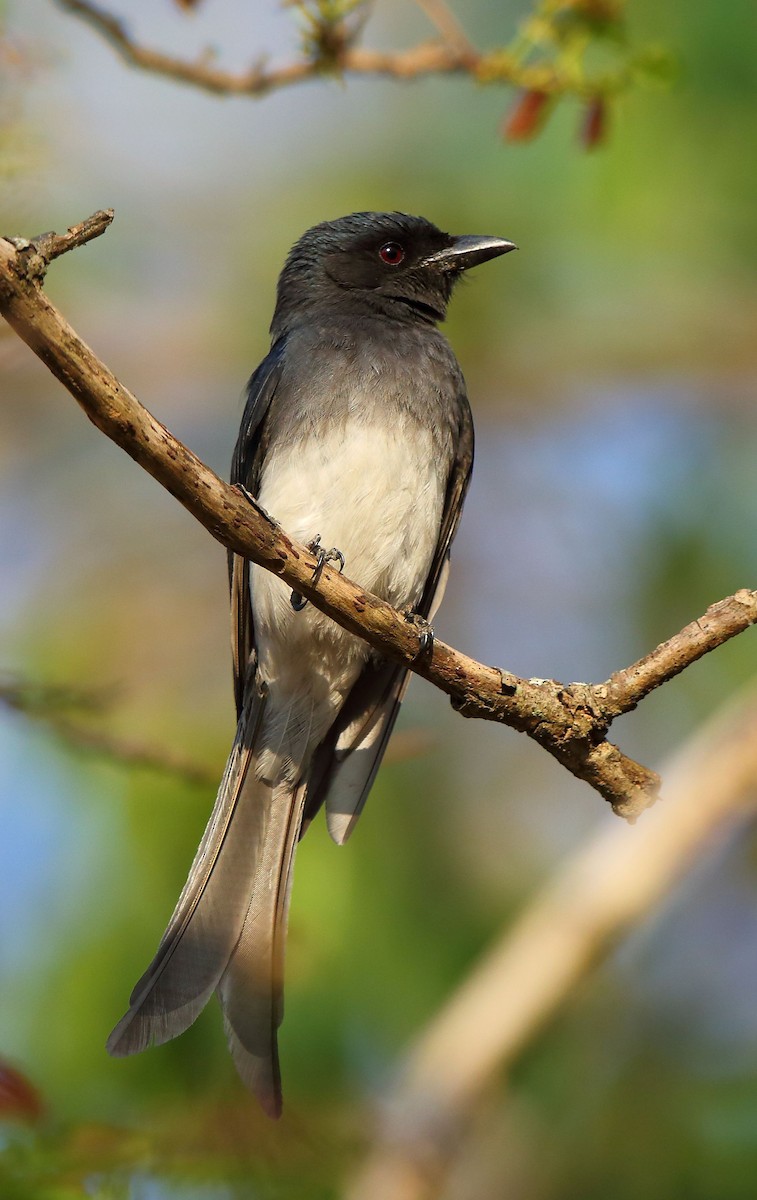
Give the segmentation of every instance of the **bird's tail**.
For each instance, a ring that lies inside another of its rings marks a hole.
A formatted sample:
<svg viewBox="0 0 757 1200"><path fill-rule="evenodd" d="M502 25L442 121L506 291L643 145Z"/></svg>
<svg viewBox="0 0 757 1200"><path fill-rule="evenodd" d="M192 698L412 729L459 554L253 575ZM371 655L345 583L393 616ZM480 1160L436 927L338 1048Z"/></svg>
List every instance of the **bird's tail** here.
<svg viewBox="0 0 757 1200"><path fill-rule="evenodd" d="M292 865L301 823L305 786L285 779L275 782L257 777L265 697L250 687L217 799L185 885L153 961L132 991L129 1010L113 1030L106 1047L112 1056L127 1056L180 1035L193 1023L216 988L222 1004L229 1043L239 1074L272 1117L281 1114L281 1093L276 1034L282 1015L283 959Z"/></svg>

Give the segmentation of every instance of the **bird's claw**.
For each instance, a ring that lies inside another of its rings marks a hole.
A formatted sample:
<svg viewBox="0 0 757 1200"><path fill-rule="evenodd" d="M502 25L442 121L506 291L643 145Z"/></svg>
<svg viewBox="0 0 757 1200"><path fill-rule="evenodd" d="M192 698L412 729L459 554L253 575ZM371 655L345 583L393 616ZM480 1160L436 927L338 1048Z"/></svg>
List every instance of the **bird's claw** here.
<svg viewBox="0 0 757 1200"><path fill-rule="evenodd" d="M404 615L406 621L414 626L418 633L419 643L416 658L424 657L429 657L433 651L435 636L434 630L430 623L420 614L408 610Z"/></svg>
<svg viewBox="0 0 757 1200"><path fill-rule="evenodd" d="M313 571L312 580L315 584L319 580L325 565L330 562L339 562L339 572L342 573L345 565L345 558L342 552L338 548L334 547L328 550L324 549L320 544L320 534L309 545L308 547L312 553L316 554L316 566Z"/></svg>
<svg viewBox="0 0 757 1200"><path fill-rule="evenodd" d="M308 548L316 557L316 564L312 576L312 583L318 583L326 563L337 562L339 566L339 573L343 572L345 565L345 558L342 552L335 547L327 550L320 543L320 535L318 535L309 543ZM293 590L290 597L290 603L295 612L303 611L308 602L301 594Z"/></svg>

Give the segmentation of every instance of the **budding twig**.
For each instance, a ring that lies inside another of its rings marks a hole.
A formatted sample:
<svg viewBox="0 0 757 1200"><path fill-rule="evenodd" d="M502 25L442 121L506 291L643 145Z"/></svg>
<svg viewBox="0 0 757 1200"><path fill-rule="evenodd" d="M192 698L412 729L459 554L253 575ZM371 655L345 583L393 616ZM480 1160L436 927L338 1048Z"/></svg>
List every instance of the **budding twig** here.
<svg viewBox="0 0 757 1200"><path fill-rule="evenodd" d="M139 43L131 34L125 22L91 0L54 0L58 7L80 19L106 41L126 64L219 96L228 95L260 97L272 91L330 74L385 77L397 80L409 80L436 74L466 74L478 83L507 85L547 96L574 95L587 101L628 88L633 74L622 54L613 70L605 69L600 77L577 65L587 44L586 27L575 28L575 40L567 39L562 25L560 37L532 40L528 22L518 31L512 43L479 53L444 0L416 0L441 37L403 49L379 51L356 44L364 22L349 23L345 20L316 30L322 35L309 38L301 57L280 65L269 66L264 55L250 55L251 66L237 73L218 66L210 53L192 62ZM541 31L560 19L560 9L544 0L535 0L535 12L531 25Z"/></svg>

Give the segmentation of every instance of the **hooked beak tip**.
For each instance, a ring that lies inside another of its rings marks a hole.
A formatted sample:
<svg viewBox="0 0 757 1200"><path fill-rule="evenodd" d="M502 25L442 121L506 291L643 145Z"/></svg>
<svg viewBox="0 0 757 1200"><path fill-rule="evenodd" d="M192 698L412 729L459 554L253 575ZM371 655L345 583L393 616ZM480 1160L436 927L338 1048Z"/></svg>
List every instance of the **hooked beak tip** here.
<svg viewBox="0 0 757 1200"><path fill-rule="evenodd" d="M513 242L500 238L485 236L466 236L456 237L451 246L431 256L427 261L427 265L436 266L442 270L463 271L519 248Z"/></svg>

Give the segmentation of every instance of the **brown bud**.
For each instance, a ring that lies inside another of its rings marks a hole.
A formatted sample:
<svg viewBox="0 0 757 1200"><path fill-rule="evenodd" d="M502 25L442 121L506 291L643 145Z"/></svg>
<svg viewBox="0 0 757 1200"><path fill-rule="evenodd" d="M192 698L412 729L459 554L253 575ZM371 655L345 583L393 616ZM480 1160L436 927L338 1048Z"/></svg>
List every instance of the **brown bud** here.
<svg viewBox="0 0 757 1200"><path fill-rule="evenodd" d="M23 1120L35 1123L43 1113L43 1104L39 1093L22 1073L0 1060L0 1119Z"/></svg>
<svg viewBox="0 0 757 1200"><path fill-rule="evenodd" d="M607 132L607 105L604 96L595 96L589 102L585 110L580 133L581 142L586 149L592 149L604 140Z"/></svg>
<svg viewBox="0 0 757 1200"><path fill-rule="evenodd" d="M502 131L504 138L509 141L526 141L534 137L541 130L549 111L549 96L546 92L531 89L520 94L505 120Z"/></svg>

